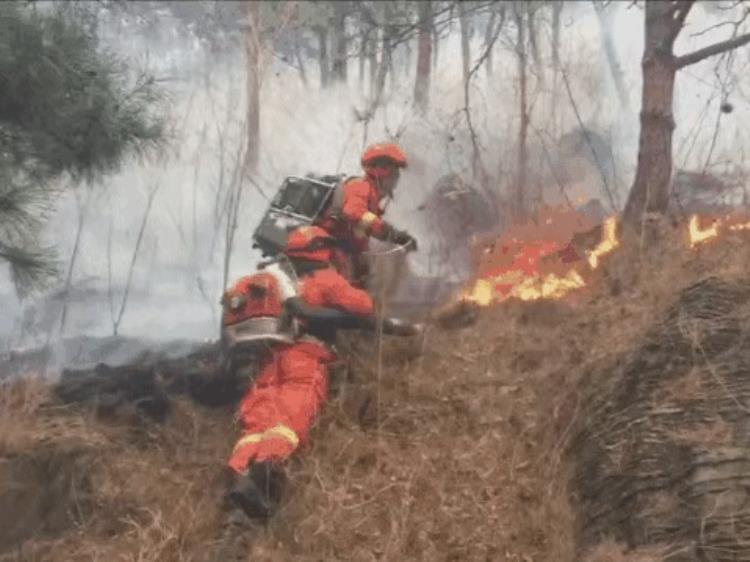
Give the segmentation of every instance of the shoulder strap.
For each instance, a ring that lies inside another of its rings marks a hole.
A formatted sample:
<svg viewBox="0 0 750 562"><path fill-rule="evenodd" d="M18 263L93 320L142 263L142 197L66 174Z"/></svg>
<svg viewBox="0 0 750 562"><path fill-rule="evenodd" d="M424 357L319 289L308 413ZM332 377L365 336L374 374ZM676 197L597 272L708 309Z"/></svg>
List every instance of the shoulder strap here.
<svg viewBox="0 0 750 562"><path fill-rule="evenodd" d="M342 212L344 200L344 187L348 182L358 178L355 176L343 176L339 181L334 189L331 201L330 212L331 217L336 218L340 217Z"/></svg>

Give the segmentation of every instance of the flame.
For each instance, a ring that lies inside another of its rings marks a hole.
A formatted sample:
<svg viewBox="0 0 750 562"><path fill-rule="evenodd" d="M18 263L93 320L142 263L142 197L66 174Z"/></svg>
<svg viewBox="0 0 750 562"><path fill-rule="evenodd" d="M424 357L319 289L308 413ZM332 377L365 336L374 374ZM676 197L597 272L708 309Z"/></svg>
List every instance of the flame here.
<svg viewBox="0 0 750 562"><path fill-rule="evenodd" d="M585 276L581 274L580 267L588 265L589 271L597 270L603 259L621 244L617 236L617 216L610 216L602 223L600 240L593 250L585 252L586 259L582 260L579 253L581 244L590 246L595 229L570 231L572 238L567 244L563 235L549 240L537 239L554 233L569 217L561 214L554 217L544 217L533 226L523 225L506 233L503 238L483 247L483 258L480 263L479 278L459 296L460 300L472 302L480 306L487 306L514 298L525 301L544 299L560 299L572 292L586 286ZM748 215L736 215L711 218L711 227L702 228L701 223L707 221L709 217L691 216L688 223L689 245L691 249L719 237L722 232L750 230Z"/></svg>
<svg viewBox="0 0 750 562"><path fill-rule="evenodd" d="M729 226L729 230L735 231L750 230L750 222L745 223L736 224Z"/></svg>
<svg viewBox="0 0 750 562"><path fill-rule="evenodd" d="M469 301L481 306L487 306L514 298L525 301L544 299L559 299L586 285L584 278L575 266L570 265L571 261L581 261L571 245L549 240L540 240L528 241L524 243L513 237L493 250L500 255L502 265L483 272L480 278L469 288L460 295L461 300ZM588 252L586 261L592 270L600 265L602 257L613 251L619 244L617 237L617 219L613 215L603 222L600 241L592 251ZM488 261L492 259L492 249L485 252ZM549 224L551 219L547 218L544 224ZM572 251L573 259L568 258ZM515 248L515 252L511 252L511 248Z"/></svg>
<svg viewBox="0 0 750 562"><path fill-rule="evenodd" d="M602 232L602 239L595 249L588 254L588 261L591 268L596 269L599 264L599 258L611 252L620 244L616 234L617 230L617 221L616 216L611 216L604 221Z"/></svg>
<svg viewBox="0 0 750 562"><path fill-rule="evenodd" d="M689 221L689 234L690 248L694 248L694 247L718 236L719 221L714 221L710 228L706 229L701 229L700 227L698 215L692 215Z"/></svg>

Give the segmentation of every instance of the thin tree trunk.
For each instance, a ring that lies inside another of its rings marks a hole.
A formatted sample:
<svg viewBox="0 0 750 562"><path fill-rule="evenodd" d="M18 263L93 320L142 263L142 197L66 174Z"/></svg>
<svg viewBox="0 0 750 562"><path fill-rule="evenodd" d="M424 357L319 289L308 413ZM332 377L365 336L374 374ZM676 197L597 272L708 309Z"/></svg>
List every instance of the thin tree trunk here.
<svg viewBox="0 0 750 562"><path fill-rule="evenodd" d="M463 83L467 82L469 78L471 54L470 49L470 24L468 15L466 13L466 8L463 2L458 2L461 41L462 66L463 74Z"/></svg>
<svg viewBox="0 0 750 562"><path fill-rule="evenodd" d="M375 108L380 104L385 87L386 80L389 70L392 75L392 48L390 43L392 36L392 29L390 25L386 25L383 31L381 46L381 60L378 69L373 100L371 105L371 109L374 113ZM386 3L385 8L385 21L389 22L391 18L391 12L390 5Z"/></svg>
<svg viewBox="0 0 750 562"><path fill-rule="evenodd" d="M113 335L117 337L126 308L135 265L141 245L143 237L155 196L159 188L158 184L150 190L145 211L142 220L136 241L128 272L121 304L117 318L113 323Z"/></svg>
<svg viewBox="0 0 750 562"><path fill-rule="evenodd" d="M418 35L418 48L414 97L416 108L423 113L427 108L429 104L429 96L431 73L432 37L432 12L431 1L423 1L418 3L419 28Z"/></svg>
<svg viewBox="0 0 750 562"><path fill-rule="evenodd" d="M320 84L323 89L327 88L329 84L329 68L328 45L328 31L326 27L322 26L319 26L314 29L318 39L318 58L320 73Z"/></svg>
<svg viewBox="0 0 750 562"><path fill-rule="evenodd" d="M497 12L497 6L493 5L491 8L491 13L489 22L485 31L484 44L487 53L485 63L485 69L487 77L491 78L493 74L493 50L490 46L493 36L498 13Z"/></svg>
<svg viewBox="0 0 750 562"><path fill-rule="evenodd" d="M527 169L528 165L527 142L529 118L527 104L527 62L525 28L526 23L523 13L517 4L514 4L514 13L517 30L517 40L516 49L520 89L519 94L520 123L519 127L517 173L516 188L514 202L514 214L516 218L526 216L525 192L527 181Z"/></svg>
<svg viewBox="0 0 750 562"><path fill-rule="evenodd" d="M599 0L592 0L596 12L599 20L603 47L621 107L627 114L631 114L631 108L628 90L625 81L624 74L622 70L616 48L613 41L612 34L612 15L607 11L617 6L612 6L605 8Z"/></svg>
<svg viewBox="0 0 750 562"><path fill-rule="evenodd" d="M379 34L379 30L376 28L371 31L368 37L367 44L368 53L369 79L369 87L370 97L374 99L376 90L378 71L379 70L377 56L377 46Z"/></svg>
<svg viewBox="0 0 750 562"><path fill-rule="evenodd" d="M403 57L403 64L402 66L404 77L408 79L410 72L412 63L411 63L413 51L411 39L404 42Z"/></svg>
<svg viewBox="0 0 750 562"><path fill-rule="evenodd" d="M294 45L294 53L301 79L304 86L307 87L308 85L307 73L303 55L302 53L300 33L299 31L295 34Z"/></svg>
<svg viewBox="0 0 750 562"><path fill-rule="evenodd" d="M78 216L78 224L73 248L66 277L63 295L63 302L60 321L59 335L63 336L67 318L69 294L71 289L73 273L79 251L81 237L88 212L91 194L88 189L85 201L82 206L79 198L77 198ZM49 336L51 336L51 329L46 343L49 344Z"/></svg>
<svg viewBox="0 0 750 562"><path fill-rule="evenodd" d="M347 55L346 18L348 9L347 2L339 1L333 2L334 18L334 52L332 64L332 76L334 81L341 83L346 83L347 79Z"/></svg>
<svg viewBox="0 0 750 562"><path fill-rule="evenodd" d="M537 39L536 22L535 18L536 14L536 7L530 2L526 3L527 17L528 18L527 23L529 39L529 44L534 65L540 85L543 87L545 83L545 74L541 59L540 52Z"/></svg>
<svg viewBox="0 0 750 562"><path fill-rule="evenodd" d="M564 6L564 2L554 2L552 6L552 40L551 51L553 70L552 94L553 100L557 98L559 83L560 61L559 49L560 45L560 22L562 11ZM550 104L551 108L551 114L550 119L556 136L559 130L557 107L558 109L558 104L554 102Z"/></svg>
<svg viewBox="0 0 750 562"><path fill-rule="evenodd" d="M432 36L433 34L432 41L433 50L432 65L432 69L434 73L437 68L439 60L439 56L440 38L439 31L436 26L433 25ZM439 6L433 6L433 10L437 10Z"/></svg>
<svg viewBox="0 0 750 562"><path fill-rule="evenodd" d="M249 172L257 168L260 146L260 87L261 83L260 52L260 14L258 2L247 2L247 8L248 26L246 31L245 38L247 73L247 148L245 164L245 170Z"/></svg>
<svg viewBox="0 0 750 562"><path fill-rule="evenodd" d="M368 38L371 30L367 30L362 32L360 39L360 47L358 55L358 81L361 90L364 86L365 70L367 59Z"/></svg>
<svg viewBox="0 0 750 562"><path fill-rule="evenodd" d="M115 325L116 320L114 306L114 299L112 281L113 283L112 268L112 233L113 229L114 213L110 213L110 217L109 224L107 242L107 279L108 297L110 316L113 326ZM111 196L110 198L110 205L111 203Z"/></svg>

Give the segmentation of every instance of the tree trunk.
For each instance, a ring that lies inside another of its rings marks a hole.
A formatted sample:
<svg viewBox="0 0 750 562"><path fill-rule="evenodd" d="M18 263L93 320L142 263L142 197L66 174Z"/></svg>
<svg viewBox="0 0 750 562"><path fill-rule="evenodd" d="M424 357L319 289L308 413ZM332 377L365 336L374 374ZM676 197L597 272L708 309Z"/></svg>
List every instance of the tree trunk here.
<svg viewBox="0 0 750 562"><path fill-rule="evenodd" d="M646 38L642 64L643 75L641 125L636 176L627 201L624 213L625 222L631 225L640 224L645 213L666 213L668 205L672 167L672 138L675 125L672 113L673 93L677 68L672 48L680 27L675 30L676 23L670 2L646 2L646 15L645 24Z"/></svg>
<svg viewBox="0 0 750 562"><path fill-rule="evenodd" d="M314 29L318 39L318 58L320 73L320 86L324 89L328 87L329 83L329 67L328 44L328 31L326 27L322 26L318 26Z"/></svg>
<svg viewBox="0 0 750 562"><path fill-rule="evenodd" d="M392 67L392 51L391 42L393 30L391 26L386 24L383 31L381 46L381 58L377 74L373 99L371 106L372 112L380 104L385 86L386 81L389 71L393 74ZM385 13L384 21L391 22L391 9L389 3L386 3L384 7Z"/></svg>
<svg viewBox="0 0 750 562"><path fill-rule="evenodd" d="M374 98L376 90L377 79L378 73L377 46L380 31L375 27L368 38L368 54L369 76L370 82L369 86L370 92L370 97Z"/></svg>
<svg viewBox="0 0 750 562"><path fill-rule="evenodd" d="M536 21L535 22L536 11L536 7L530 2L526 4L528 21L527 22L530 48L532 57L539 82L539 83L543 88L545 83L544 68L542 64L537 38Z"/></svg>
<svg viewBox="0 0 750 562"><path fill-rule="evenodd" d="M491 8L491 13L489 22L485 31L484 45L487 52L485 63L486 77L491 78L493 74L493 49L490 45L492 41L495 26L497 18L497 7L493 5Z"/></svg>
<svg viewBox="0 0 750 562"><path fill-rule="evenodd" d="M518 152L516 189L514 201L514 217L524 217L526 213L525 195L527 180L527 168L528 164L527 141L529 121L527 103L527 62L525 28L526 23L523 13L517 4L514 4L514 13L517 30L517 40L516 51L518 62L520 119L518 143Z"/></svg>
<svg viewBox="0 0 750 562"><path fill-rule="evenodd" d="M433 72L435 72L437 68L439 58L439 54L440 38L438 29L433 24L432 33L432 44L433 48L432 67ZM433 6L433 9L436 10L438 6Z"/></svg>
<svg viewBox="0 0 750 562"><path fill-rule="evenodd" d="M360 49L358 55L358 78L360 89L363 88L365 76L365 70L367 58L368 38L371 30L367 30L362 32L360 40Z"/></svg>
<svg viewBox="0 0 750 562"><path fill-rule="evenodd" d="M428 106L431 72L432 38L432 15L431 2L427 0L418 3L419 24L418 39L418 48L414 97L416 107L423 113Z"/></svg>
<svg viewBox="0 0 750 562"><path fill-rule="evenodd" d="M554 2L552 6L553 13L552 16L552 38L551 53L553 69L552 96L556 100L559 84L560 60L559 52L560 40L560 20L562 11L564 6L564 2ZM556 136L559 129L558 124L557 103L551 103L551 113L550 120Z"/></svg>
<svg viewBox="0 0 750 562"><path fill-rule="evenodd" d="M692 5L692 1L671 2L648 0L645 5L645 44L642 62L643 79L638 162L635 179L624 212L624 222L631 227L641 225L646 213L666 214L669 202L672 166L672 139L675 126L673 111L675 76L679 69L750 43L750 33L745 33L677 57L673 54L673 47Z"/></svg>
<svg viewBox="0 0 750 562"><path fill-rule="evenodd" d="M346 18L348 9L347 2L339 1L333 2L334 16L334 55L332 65L332 74L334 81L341 83L346 83L347 79L347 49L346 26Z"/></svg>
<svg viewBox="0 0 750 562"><path fill-rule="evenodd" d="M623 72L619 62L619 58L612 37L612 14L607 10L616 9L616 4L607 8L604 7L599 0L591 0L594 6L599 20L603 46L620 104L622 108L627 114L631 114L631 109L628 91L626 86Z"/></svg>
<svg viewBox="0 0 750 562"><path fill-rule="evenodd" d="M463 2L458 2L461 41L462 64L463 72L463 82L464 84L469 80L471 53L470 50L470 24L468 15L466 13L466 8Z"/></svg>
<svg viewBox="0 0 750 562"><path fill-rule="evenodd" d="M247 150L245 160L245 173L256 171L259 158L260 142L260 89L261 85L260 50L260 23L259 4L255 2L247 2L247 10L248 24L245 35L245 42L247 61Z"/></svg>
<svg viewBox="0 0 750 562"><path fill-rule="evenodd" d="M305 87L309 86L308 85L307 74L303 56L302 53L301 37L301 33L299 30L295 33L294 44L294 53L301 79Z"/></svg>

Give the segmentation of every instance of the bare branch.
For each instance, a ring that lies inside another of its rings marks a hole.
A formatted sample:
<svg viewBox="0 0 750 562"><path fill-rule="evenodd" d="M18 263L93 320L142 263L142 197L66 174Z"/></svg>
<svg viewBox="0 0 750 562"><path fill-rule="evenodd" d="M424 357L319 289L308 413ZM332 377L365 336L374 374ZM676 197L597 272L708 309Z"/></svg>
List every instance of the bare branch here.
<svg viewBox="0 0 750 562"><path fill-rule="evenodd" d="M587 144L593 155L600 173L604 190L608 198L614 212L618 209L617 203L608 183L604 169L594 148L588 133L580 114L571 89L565 68L561 66L560 70L569 99L575 115Z"/></svg>
<svg viewBox="0 0 750 562"><path fill-rule="evenodd" d="M684 0L679 2L676 2L671 12L670 19L670 24L671 28L668 37L669 44L672 45L683 28L688 14L694 4L694 0Z"/></svg>
<svg viewBox="0 0 750 562"><path fill-rule="evenodd" d="M466 117L467 125L469 129L473 148L472 170L476 175L477 164L482 173L483 185L487 178L487 171L481 158L480 149L478 144L476 131L471 117L470 104L470 84L473 77L484 62L487 61L502 30L505 17L503 12L501 20L494 31L493 35L487 43L484 52L475 63L468 73L464 83L464 106L463 111Z"/></svg>
<svg viewBox="0 0 750 562"><path fill-rule="evenodd" d="M680 56L675 59L676 68L680 69L699 62L705 59L734 49L750 43L750 33L746 33L731 39L713 44L685 55Z"/></svg>
<svg viewBox="0 0 750 562"><path fill-rule="evenodd" d="M727 26L733 26L735 29L735 35L737 30L747 19L750 15L750 8L746 7L741 18L737 21L726 21L720 22L709 27L701 31L694 33L689 36L694 37L699 37L708 33L716 29Z"/></svg>

